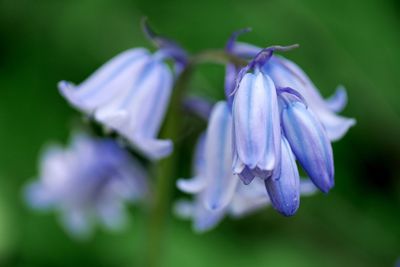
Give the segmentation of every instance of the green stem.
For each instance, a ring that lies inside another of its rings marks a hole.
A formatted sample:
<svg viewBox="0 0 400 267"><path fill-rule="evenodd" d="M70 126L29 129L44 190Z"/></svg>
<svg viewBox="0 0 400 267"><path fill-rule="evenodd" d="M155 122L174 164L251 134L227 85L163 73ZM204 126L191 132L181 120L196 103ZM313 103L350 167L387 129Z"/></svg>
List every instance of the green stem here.
<svg viewBox="0 0 400 267"><path fill-rule="evenodd" d="M192 57L192 64L210 63L223 64L232 63L238 66L244 66L248 64L249 63L245 60L234 55L230 54L223 50L218 49L214 50L210 49L202 52Z"/></svg>
<svg viewBox="0 0 400 267"><path fill-rule="evenodd" d="M168 215L171 209L170 203L174 180L177 175L177 170L178 164L177 160L180 149L176 147L174 149L174 155L159 161L156 167L156 184L154 201L150 217L150 229L148 243L148 252L147 259L149 267L156 267L160 266L160 260L163 253L162 249L164 232L165 227L168 222ZM192 65L188 65L182 73L177 81L171 100L171 101L162 132L161 133L161 138L166 138L171 139L176 146L178 142L174 142L178 139L181 126L178 117L180 112L182 95L190 79L193 69Z"/></svg>
<svg viewBox="0 0 400 267"><path fill-rule="evenodd" d="M206 63L226 64L230 62L239 66L247 65L247 62L241 59L231 55L222 50L208 50L193 56L190 60L189 63L183 71L176 82L164 125L163 129L160 135L162 139L171 139L175 144L174 155L159 161L156 167L156 181L154 201L151 209L149 227L149 233L147 253L147 267L156 267L160 266L160 261L162 257L163 240L165 227L168 222L168 215L171 210L170 201L171 203L171 195L179 163L177 160L181 150L177 142L181 128L179 116L181 108L181 103L184 92L187 88L195 66L199 64Z"/></svg>

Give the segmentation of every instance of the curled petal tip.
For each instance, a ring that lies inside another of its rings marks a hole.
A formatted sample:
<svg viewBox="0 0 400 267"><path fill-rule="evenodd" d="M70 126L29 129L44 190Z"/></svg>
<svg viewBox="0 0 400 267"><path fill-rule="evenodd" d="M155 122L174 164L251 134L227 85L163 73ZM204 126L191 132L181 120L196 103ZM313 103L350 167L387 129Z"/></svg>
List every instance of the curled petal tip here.
<svg viewBox="0 0 400 267"><path fill-rule="evenodd" d="M251 31L253 29L250 27L246 27L248 28L241 29L232 33L232 34L228 40L227 45L226 43L225 50L228 52L232 52L233 49L235 45L237 38L241 35L245 33L247 33Z"/></svg>
<svg viewBox="0 0 400 267"><path fill-rule="evenodd" d="M327 99L325 101L328 108L334 112L341 112L345 107L348 101L347 92L344 86L340 85L339 85L333 95L331 96Z"/></svg>
<svg viewBox="0 0 400 267"><path fill-rule="evenodd" d="M356 120L352 118L348 118L337 115L333 113L319 113L318 115L326 131L326 133L330 141L334 142L340 140L348 131L348 130L356 124Z"/></svg>
<svg viewBox="0 0 400 267"><path fill-rule="evenodd" d="M153 139L143 138L139 136L135 136L127 139L129 140L134 147L135 147L147 157L151 160L152 160L156 161L168 156L172 153L173 149L173 143L171 140L165 139L166 140L160 139Z"/></svg>
<svg viewBox="0 0 400 267"><path fill-rule="evenodd" d="M201 177L193 177L195 178L187 179L178 179L177 183L176 183L178 188L182 191L188 193L197 193L204 189L205 185L206 187L205 179L204 179Z"/></svg>

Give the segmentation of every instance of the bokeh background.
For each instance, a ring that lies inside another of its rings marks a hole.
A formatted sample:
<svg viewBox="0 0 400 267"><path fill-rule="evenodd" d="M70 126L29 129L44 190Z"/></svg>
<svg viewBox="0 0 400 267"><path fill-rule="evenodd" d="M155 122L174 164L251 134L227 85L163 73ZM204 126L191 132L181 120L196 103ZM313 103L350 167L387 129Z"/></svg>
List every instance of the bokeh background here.
<svg viewBox="0 0 400 267"><path fill-rule="evenodd" d="M217 229L202 235L193 234L190 223L169 215L161 260L163 266L369 266L393 266L400 255L400 140L400 2L396 0L343 0L331 1L309 0L302 1L288 0L243 1L239 0L204 0L200 1L166 0L109 1L97 0L68 1L40 0L0 0L0 266L143 266L143 256L146 251L146 211L132 206L130 224L123 232L110 233L100 229L90 241L80 242L70 238L59 225L55 215L38 213L30 210L24 205L21 194L22 185L37 174L37 159L42 145L49 141L66 142L72 126L80 122L80 117L57 92L56 83L62 79L80 82L101 64L119 52L134 46L150 46L141 33L139 23L141 16L146 15L157 31L174 38L191 52L197 52L205 48L218 48L223 46L230 33L241 28L251 26L254 30L240 39L262 46L299 43L301 48L287 53L286 57L296 61L311 77L325 96L330 95L338 83L347 86L349 103L343 114L357 119L357 125L340 141L334 144L336 175L336 186L329 195L318 194L308 198L303 198L299 212L293 218L285 218L269 208L241 220L226 219ZM200 67L189 92L217 100L222 98L223 66L208 65ZM196 135L204 125L194 119L193 130L183 134L180 146L184 155L190 152ZM180 175L189 176L189 159L182 158ZM179 193L174 192L174 198L180 197Z"/></svg>

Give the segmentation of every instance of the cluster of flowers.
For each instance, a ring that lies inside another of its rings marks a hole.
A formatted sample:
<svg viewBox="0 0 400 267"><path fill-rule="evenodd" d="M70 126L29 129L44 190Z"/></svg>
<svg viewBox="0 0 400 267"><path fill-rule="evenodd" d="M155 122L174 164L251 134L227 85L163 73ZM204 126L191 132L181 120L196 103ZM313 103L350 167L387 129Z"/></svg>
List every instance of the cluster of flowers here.
<svg viewBox="0 0 400 267"><path fill-rule="evenodd" d="M235 41L238 34L234 34L227 43L225 50L226 54L247 63L241 66L229 61L226 66L225 88L226 100L211 105L205 100L198 99L189 102L189 106L208 120L207 132L200 137L196 148L193 166L195 178L178 180L177 185L180 190L195 195L193 201L177 201L176 210L180 215L193 219L195 231L204 231L213 227L227 214L239 216L270 204L285 216L292 216L299 208L300 194L312 194L316 187L326 193L334 186L334 169L331 142L341 138L356 121L336 115L346 106L347 98L345 90L341 86L331 98L324 100L309 78L295 63L275 54L294 47L273 46L264 49ZM59 83L60 92L72 105L88 115L108 129L112 129L150 160L158 160L171 154L173 147L171 140L158 140L157 136L166 112L175 81L188 64L189 56L174 42L156 35L146 27L146 32L160 48L153 54L143 48L136 48L124 52L112 59L81 84L77 86L65 81ZM67 226L86 228L86 214L95 214L109 224L119 217L121 200L143 195L146 190L144 174L140 166L119 147L111 142L78 138L69 150L50 149L42 161L42 179L28 188L29 201L37 206L46 206L50 204L63 212ZM297 168L296 159L310 179L301 179ZM129 183L117 190L111 185ZM173 60L172 68L165 60Z"/></svg>

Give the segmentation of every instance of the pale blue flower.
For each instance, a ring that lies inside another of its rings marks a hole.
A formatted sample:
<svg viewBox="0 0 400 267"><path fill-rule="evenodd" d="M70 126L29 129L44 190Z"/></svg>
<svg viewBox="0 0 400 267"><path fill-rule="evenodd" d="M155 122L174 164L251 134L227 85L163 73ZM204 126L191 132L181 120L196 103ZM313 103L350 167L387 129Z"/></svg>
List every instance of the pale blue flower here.
<svg viewBox="0 0 400 267"><path fill-rule="evenodd" d="M333 141L337 140L344 136L348 129L355 124L355 120L351 118L346 118L335 113L343 110L347 102L347 97L346 90L341 86L337 89L333 96L324 101L317 88L303 70L293 62L281 56L273 55L271 53L270 59L264 64L263 69L264 73L272 79L276 87L289 87L299 92L305 99L309 107L317 116L323 125L330 140ZM245 58L254 58L262 49L252 45L244 43L236 42L232 53Z"/></svg>
<svg viewBox="0 0 400 267"><path fill-rule="evenodd" d="M174 147L170 140L158 140L157 136L167 109L173 86L173 75L169 67L163 60L169 56L166 50L160 50L154 54L143 48L134 48L119 54L104 65L80 85L76 86L71 83L63 81L59 83L59 90L67 100L78 109L91 116L106 127L114 130L127 139L137 149L150 159L158 159L169 155Z"/></svg>
<svg viewBox="0 0 400 267"><path fill-rule="evenodd" d="M271 204L285 215L291 215L297 210L300 192L305 195L315 193L315 187L307 180L300 180L294 160L287 142L281 145L286 147L282 148L282 168L285 168L280 179L273 181L277 184L267 184L268 194L263 180L258 178L247 185L241 183L239 177L232 172L232 130L231 125L233 120L227 102L218 102L212 110L206 134L201 136L196 147L193 167L194 177L190 179L179 179L177 183L178 188L184 192L195 195L193 201L183 200L177 202L175 208L179 215L193 220L193 226L196 231L201 232L211 229L215 226L227 215L234 217L239 217ZM288 198L293 196L292 192L285 189L293 189L296 198L291 207L286 208L286 204L290 202ZM283 183L285 197L279 197L279 186Z"/></svg>
<svg viewBox="0 0 400 267"><path fill-rule="evenodd" d="M300 164L317 187L322 191L326 193L334 186L334 169L332 148L326 132L322 125L314 113L309 109L301 98L289 88L285 88L280 91L282 126L284 133L290 144L290 146Z"/></svg>
<svg viewBox="0 0 400 267"><path fill-rule="evenodd" d="M334 96L324 101L313 84L303 72L293 63L283 58L273 55L277 51L284 51L294 46L286 47L275 46L260 50L250 45L240 43L231 51L242 57L247 58L255 54L251 61L237 74L237 85L232 94L234 98L232 111L234 120L234 156L233 171L239 175L244 183L250 183L257 176L266 180L266 184L272 183L269 178L276 180L286 175L280 171L288 171L281 164L287 164L284 156L281 163L280 148L281 142L289 142L289 154L294 153L297 159L316 186L323 192L328 192L334 185L334 174L332 150L330 141L340 138L355 121L338 116L333 112L342 110L347 102L347 96L344 88L339 88ZM289 180L285 180L286 191L275 195L280 197L281 205L273 205L285 215L291 214L282 207L290 205L296 206L294 194L296 190L286 184ZM290 199L294 202L287 205L283 203L286 199ZM285 196L291 192L292 197ZM283 86L289 84L294 86Z"/></svg>
<svg viewBox="0 0 400 267"><path fill-rule="evenodd" d="M226 46L226 52L240 57L248 61L248 65L240 69L232 63L226 64L225 91L227 102L219 102L210 113L207 105L192 105L194 109L210 118L206 136L199 143L196 154L194 178L189 180L178 180L178 186L182 191L196 195L193 202L182 201L177 203L177 212L194 220L194 228L199 231L207 230L217 224L226 214L239 215L271 203L274 208L285 216L292 216L299 208L301 193L314 192L315 186L326 193L334 186L334 172L332 146L330 142L339 138L356 122L352 119L348 119L335 114L343 109L348 101L345 89L340 87L334 95L325 101L316 88L302 70L293 63L281 57L275 55L275 51L286 51L298 45L288 47L274 46L262 49L246 44L236 43L239 32L232 35ZM302 166L314 185L300 178L296 160ZM229 160L233 166L231 171L226 167ZM232 148L227 150L227 142L232 142ZM239 176L243 183L237 183Z"/></svg>
<svg viewBox="0 0 400 267"><path fill-rule="evenodd" d="M286 216L290 216L296 213L300 203L300 178L294 156L288 142L283 135L281 138L281 151L280 172L279 179L268 178L265 182L266 188L270 199L274 207L284 215Z"/></svg>
<svg viewBox="0 0 400 267"><path fill-rule="evenodd" d="M73 137L71 144L65 149L58 145L51 145L46 148L42 155L40 162L40 172L39 179L27 185L25 189L25 197L28 204L35 209L53 211L59 213L62 225L74 236L80 238L88 237L91 233L95 224L99 223L110 229L119 229L126 223L125 202L136 202L144 198L148 193L145 170L128 153L112 140L104 139L94 139L82 134L78 134Z"/></svg>
<svg viewBox="0 0 400 267"><path fill-rule="evenodd" d="M240 176L245 183L250 183L255 176L266 179L273 175L273 171L279 166L280 152L281 148L280 139L281 134L278 103L275 85L269 77L260 71L256 71L256 73L246 73L240 81L234 97L232 112L234 124L234 156L233 171ZM274 173L275 177L280 173Z"/></svg>

